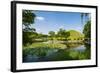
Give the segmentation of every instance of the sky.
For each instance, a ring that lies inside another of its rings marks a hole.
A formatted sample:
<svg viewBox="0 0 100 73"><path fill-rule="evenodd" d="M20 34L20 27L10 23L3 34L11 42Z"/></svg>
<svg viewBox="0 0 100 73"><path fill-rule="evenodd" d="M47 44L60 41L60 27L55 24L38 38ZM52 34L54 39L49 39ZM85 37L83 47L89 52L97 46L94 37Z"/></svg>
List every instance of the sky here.
<svg viewBox="0 0 100 73"><path fill-rule="evenodd" d="M76 12L63 12L49 11L34 11L32 12L36 15L35 22L36 23L33 23L32 27L35 28L38 33L48 34L49 31L55 31L55 32L59 31L60 28L62 28L66 30L66 31L69 30L76 30L82 33L84 25L83 23L82 25L81 19L81 15L80 14L82 13ZM85 17L85 20L89 19L87 18L89 17Z"/></svg>

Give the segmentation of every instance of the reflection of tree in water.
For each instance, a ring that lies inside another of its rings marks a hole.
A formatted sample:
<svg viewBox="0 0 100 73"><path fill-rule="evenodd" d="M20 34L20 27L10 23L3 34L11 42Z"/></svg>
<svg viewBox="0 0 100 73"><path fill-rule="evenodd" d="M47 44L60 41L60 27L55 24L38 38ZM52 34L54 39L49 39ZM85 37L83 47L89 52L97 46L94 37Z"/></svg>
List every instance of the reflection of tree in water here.
<svg viewBox="0 0 100 73"><path fill-rule="evenodd" d="M67 48L75 48L80 46L84 44L85 43L66 43L68 44L63 43L65 44Z"/></svg>
<svg viewBox="0 0 100 73"><path fill-rule="evenodd" d="M91 45L89 44L84 44L86 48L85 53L88 59L91 59Z"/></svg>

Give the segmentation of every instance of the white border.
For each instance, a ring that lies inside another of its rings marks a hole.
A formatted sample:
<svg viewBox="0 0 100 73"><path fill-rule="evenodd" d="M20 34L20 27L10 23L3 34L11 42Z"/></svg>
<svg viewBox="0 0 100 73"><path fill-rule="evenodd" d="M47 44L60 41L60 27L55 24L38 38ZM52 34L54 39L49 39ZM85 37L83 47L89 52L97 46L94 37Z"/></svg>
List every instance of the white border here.
<svg viewBox="0 0 100 73"><path fill-rule="evenodd" d="M95 45L96 41L96 36L95 38L96 34L95 36L96 30L95 32L96 28L95 29L96 25L96 21L95 19L96 19L95 17L96 13L95 15L96 11L95 13L96 10L92 8L88 8L74 7L67 7L67 6L65 7L55 6L39 5L35 5L21 4L17 4L16 9L17 9L16 11L17 15L17 19L16 23L17 21L16 27L17 25L17 39L16 37L17 41L17 43L16 47L17 45L16 50L17 54L16 58L17 56L17 62L16 60L17 64L17 70L28 69L34 69L45 68L60 67L65 67L80 66L91 65L95 65L96 61L95 63L96 59L95 61L96 57L96 43ZM78 61L80 60L69 61L65 61L49 62L43 62L27 63L22 63L22 9L31 10L40 10L49 11L47 10L52 11L58 11L69 12L73 12L71 11L76 12L84 12L91 13L91 25L92 23L91 28L91 39L92 37L91 42L91 46L92 44L91 51L91 60L82 60Z"/></svg>

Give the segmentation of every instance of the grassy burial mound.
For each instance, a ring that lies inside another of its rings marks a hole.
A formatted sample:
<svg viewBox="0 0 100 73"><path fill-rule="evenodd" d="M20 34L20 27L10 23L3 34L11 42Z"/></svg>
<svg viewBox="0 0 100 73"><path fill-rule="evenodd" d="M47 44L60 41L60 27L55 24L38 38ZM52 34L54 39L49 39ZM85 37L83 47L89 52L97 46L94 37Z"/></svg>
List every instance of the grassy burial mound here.
<svg viewBox="0 0 100 73"><path fill-rule="evenodd" d="M71 42L80 42L84 40L84 35L81 33L75 30L68 30L70 31L66 31L70 33L70 36L68 37L67 38L68 41Z"/></svg>

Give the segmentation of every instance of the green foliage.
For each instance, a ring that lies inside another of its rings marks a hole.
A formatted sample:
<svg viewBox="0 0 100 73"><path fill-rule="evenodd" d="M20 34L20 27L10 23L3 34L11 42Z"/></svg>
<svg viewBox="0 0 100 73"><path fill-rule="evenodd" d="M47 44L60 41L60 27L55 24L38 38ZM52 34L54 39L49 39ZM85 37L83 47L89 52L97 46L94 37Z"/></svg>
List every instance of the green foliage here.
<svg viewBox="0 0 100 73"><path fill-rule="evenodd" d="M62 44L54 44L40 43L34 43L30 45L29 43L27 46L23 46L23 57L26 57L28 55L36 55L40 57L42 56L46 56L47 53L48 55L48 50L62 49L65 49L66 47L66 45Z"/></svg>
<svg viewBox="0 0 100 73"><path fill-rule="evenodd" d="M57 34L59 36L64 36L66 34L66 30L65 30L61 28L60 28Z"/></svg>
<svg viewBox="0 0 100 73"><path fill-rule="evenodd" d="M23 20L22 24L26 26L30 26L28 25L33 24L36 16L31 10L23 10L22 17L22 22Z"/></svg>
<svg viewBox="0 0 100 73"><path fill-rule="evenodd" d="M85 25L83 31L84 34L86 38L90 38L91 36L91 21L88 21Z"/></svg>
<svg viewBox="0 0 100 73"><path fill-rule="evenodd" d="M67 37L70 36L70 33L68 32L65 31L67 30L60 28L58 32L57 33L57 38L58 36L59 40L63 40L63 41L67 40Z"/></svg>
<svg viewBox="0 0 100 73"><path fill-rule="evenodd" d="M74 59L78 59L79 53L78 51L71 51L69 54L69 56L73 58Z"/></svg>
<svg viewBox="0 0 100 73"><path fill-rule="evenodd" d="M49 34L48 32L50 39L51 41L52 39L52 44L55 36L55 32L53 31L49 31Z"/></svg>
<svg viewBox="0 0 100 73"><path fill-rule="evenodd" d="M57 34L58 36L62 37L66 37L66 38L70 35L67 31L66 33L66 30L65 30L61 28L61 30L60 28Z"/></svg>
<svg viewBox="0 0 100 73"><path fill-rule="evenodd" d="M90 45L85 45L86 47L87 48L83 51L81 51L75 50L75 46L74 48L70 47L72 48L67 47L65 44L60 44L56 43L58 44L43 43L34 43L32 44L30 46L30 44L26 46L23 46L23 58L27 57L29 55L34 56L32 57L37 56L38 58L42 58L43 59L43 57L47 59L48 62L49 61L54 61L69 60L84 60L92 58L91 57L90 51L91 53L90 49ZM71 45L71 44L72 43L68 44ZM42 60L45 61L46 61L46 60ZM39 61L41 61L40 59Z"/></svg>
<svg viewBox="0 0 100 73"><path fill-rule="evenodd" d="M36 39L37 33L33 32L24 32L23 30L23 45L32 44L34 40L35 37Z"/></svg>
<svg viewBox="0 0 100 73"><path fill-rule="evenodd" d="M34 20L36 16L31 10L23 10L22 14L22 18L23 30L23 45L25 45L29 43L32 43L33 39L32 41L33 37L32 36L36 35L35 31L37 31L33 28L30 28L30 25L34 23Z"/></svg>
<svg viewBox="0 0 100 73"><path fill-rule="evenodd" d="M56 36L55 35L55 32L53 31L49 31L49 35L52 37Z"/></svg>

